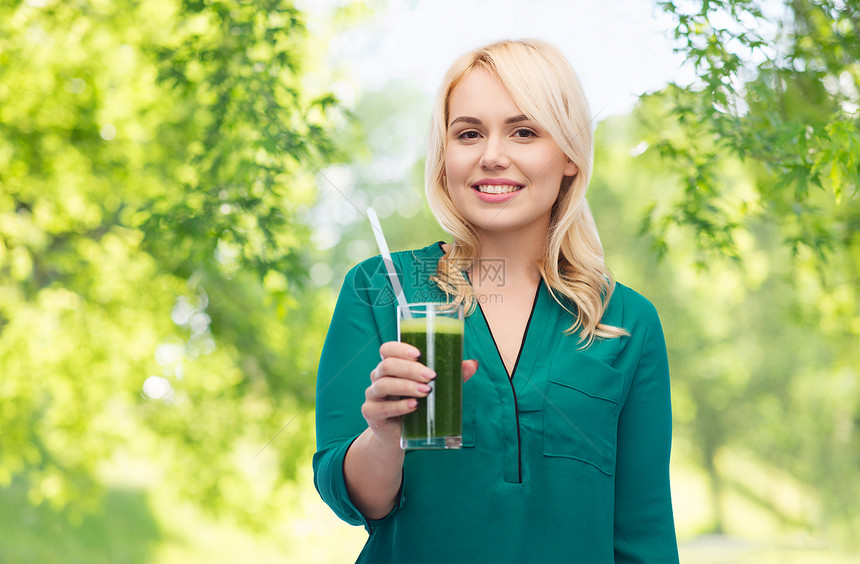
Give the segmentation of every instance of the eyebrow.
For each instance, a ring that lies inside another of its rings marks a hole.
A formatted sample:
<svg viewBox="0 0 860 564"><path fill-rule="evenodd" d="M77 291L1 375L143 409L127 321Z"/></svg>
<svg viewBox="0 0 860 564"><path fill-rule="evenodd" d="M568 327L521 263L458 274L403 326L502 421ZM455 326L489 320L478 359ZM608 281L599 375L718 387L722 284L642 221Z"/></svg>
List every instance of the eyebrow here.
<svg viewBox="0 0 860 564"><path fill-rule="evenodd" d="M463 122L476 125L480 125L483 123L479 119L469 116L460 116L451 121L448 127L450 127L459 122ZM504 121L505 124L511 124L530 120L530 118L523 114L507 118Z"/></svg>

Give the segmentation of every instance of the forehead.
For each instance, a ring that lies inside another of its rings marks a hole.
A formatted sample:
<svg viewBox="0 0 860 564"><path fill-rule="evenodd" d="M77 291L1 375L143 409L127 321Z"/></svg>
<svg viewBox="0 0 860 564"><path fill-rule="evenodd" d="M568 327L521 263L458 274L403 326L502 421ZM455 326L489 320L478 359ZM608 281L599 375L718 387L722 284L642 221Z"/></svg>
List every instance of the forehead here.
<svg viewBox="0 0 860 564"><path fill-rule="evenodd" d="M449 98L448 114L449 122L463 115L467 115L485 119L490 119L496 117L506 118L523 113L497 77L486 69L478 67L470 70L453 89Z"/></svg>

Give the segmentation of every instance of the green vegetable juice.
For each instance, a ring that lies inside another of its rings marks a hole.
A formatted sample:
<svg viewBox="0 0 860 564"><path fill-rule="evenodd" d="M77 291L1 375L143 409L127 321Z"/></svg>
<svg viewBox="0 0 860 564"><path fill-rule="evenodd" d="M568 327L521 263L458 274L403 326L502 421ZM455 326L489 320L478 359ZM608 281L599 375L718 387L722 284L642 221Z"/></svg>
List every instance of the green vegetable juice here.
<svg viewBox="0 0 860 564"><path fill-rule="evenodd" d="M431 322L424 318L400 319L400 340L416 347L422 352L419 361L436 371L437 377L429 384L433 389L426 398L418 398L418 408L403 417L402 444L403 448L459 448L461 444L462 414L462 371L463 323L462 319L438 316L433 316ZM432 323L431 337L428 342L428 327Z"/></svg>

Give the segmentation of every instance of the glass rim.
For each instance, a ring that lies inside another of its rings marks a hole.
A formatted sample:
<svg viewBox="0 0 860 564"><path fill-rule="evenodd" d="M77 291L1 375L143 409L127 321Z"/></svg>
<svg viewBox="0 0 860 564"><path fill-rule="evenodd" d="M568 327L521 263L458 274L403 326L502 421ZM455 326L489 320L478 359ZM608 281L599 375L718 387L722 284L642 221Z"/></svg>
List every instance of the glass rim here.
<svg viewBox="0 0 860 564"><path fill-rule="evenodd" d="M416 302L414 303L407 303L405 308L410 309L414 306L420 307L433 306L443 306L450 307L450 309L458 308L463 309L463 303L447 302ZM397 309L401 311L404 307L403 305L397 304Z"/></svg>
<svg viewBox="0 0 860 564"><path fill-rule="evenodd" d="M406 311L399 303L396 308L396 316L398 320L417 316L421 318L438 315L452 319L463 320L465 317L465 310L462 303L446 302L418 302L414 303L406 304Z"/></svg>

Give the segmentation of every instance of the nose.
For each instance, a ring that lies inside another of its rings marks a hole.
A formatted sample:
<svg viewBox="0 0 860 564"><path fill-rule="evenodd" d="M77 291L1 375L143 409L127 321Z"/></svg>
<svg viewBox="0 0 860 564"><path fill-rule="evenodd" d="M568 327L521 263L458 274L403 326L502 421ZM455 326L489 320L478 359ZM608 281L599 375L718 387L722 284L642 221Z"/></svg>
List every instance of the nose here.
<svg viewBox="0 0 860 564"><path fill-rule="evenodd" d="M481 157L480 164L483 169L488 170L494 170L505 169L510 165L510 161L505 150L503 140L496 136L490 136L487 140L484 147L484 151Z"/></svg>

